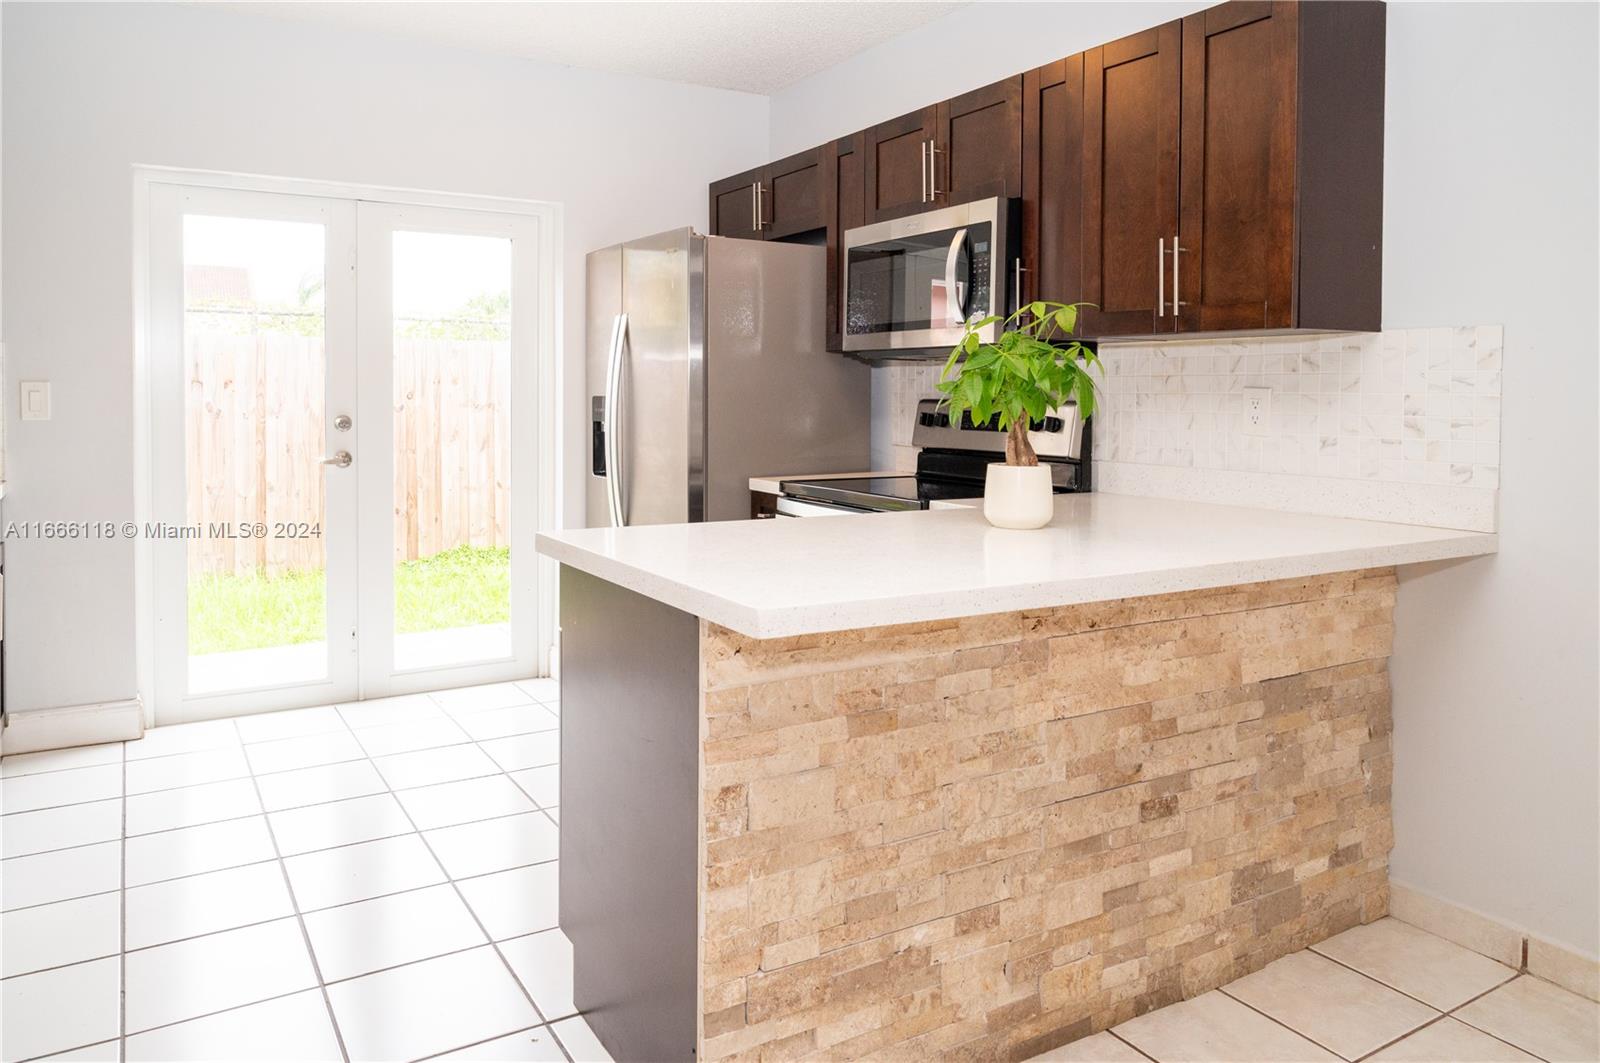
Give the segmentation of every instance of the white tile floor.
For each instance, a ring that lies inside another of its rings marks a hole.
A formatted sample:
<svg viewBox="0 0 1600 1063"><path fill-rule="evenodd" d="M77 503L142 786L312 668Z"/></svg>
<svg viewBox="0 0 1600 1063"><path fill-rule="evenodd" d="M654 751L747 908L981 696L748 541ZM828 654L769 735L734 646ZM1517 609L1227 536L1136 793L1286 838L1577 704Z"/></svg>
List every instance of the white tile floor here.
<svg viewBox="0 0 1600 1063"><path fill-rule="evenodd" d="M572 1002L570 945L557 927L558 709L556 684L543 679L158 729L136 742L13 757L0 761L0 1055L6 1063L35 1058L94 1060L603 1060L607 1057ZM1600 1060L1600 1006L1392 919L1352 930L1204 996L1165 1008L1039 1057L1059 1061L1425 1061Z"/></svg>
<svg viewBox="0 0 1600 1063"><path fill-rule="evenodd" d="M40 1058L87 1060L394 1060L426 1058L579 1061L607 1058L572 1002L570 945L557 927L558 705L556 683L538 680L156 729L137 742L10 757L0 762L0 1056L6 1062Z"/></svg>
<svg viewBox="0 0 1600 1063"><path fill-rule="evenodd" d="M1600 1005L1391 918L1347 931L1210 993L1141 1016L1112 1029L1036 1057L1058 1063L1293 1063L1364 1060L1376 1063L1491 1063L1537 1060L1591 1063L1600 1059Z"/></svg>

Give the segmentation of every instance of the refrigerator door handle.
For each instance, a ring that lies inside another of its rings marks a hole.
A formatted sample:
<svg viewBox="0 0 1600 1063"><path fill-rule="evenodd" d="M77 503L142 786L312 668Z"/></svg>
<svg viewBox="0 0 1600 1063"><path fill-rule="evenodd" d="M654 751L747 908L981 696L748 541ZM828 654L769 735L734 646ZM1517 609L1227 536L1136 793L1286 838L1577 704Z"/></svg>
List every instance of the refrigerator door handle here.
<svg viewBox="0 0 1600 1063"><path fill-rule="evenodd" d="M618 313L614 319L607 367L604 424L608 509L612 527L623 527L626 522L623 499L621 449L618 436L619 410L622 389L623 353L626 344L627 324L627 313Z"/></svg>
<svg viewBox="0 0 1600 1063"><path fill-rule="evenodd" d="M957 276L957 264L962 250L967 240L968 229L962 228L957 231L952 239L947 256L945 272L946 308L948 323L952 325L964 324L967 318L965 294L959 284Z"/></svg>

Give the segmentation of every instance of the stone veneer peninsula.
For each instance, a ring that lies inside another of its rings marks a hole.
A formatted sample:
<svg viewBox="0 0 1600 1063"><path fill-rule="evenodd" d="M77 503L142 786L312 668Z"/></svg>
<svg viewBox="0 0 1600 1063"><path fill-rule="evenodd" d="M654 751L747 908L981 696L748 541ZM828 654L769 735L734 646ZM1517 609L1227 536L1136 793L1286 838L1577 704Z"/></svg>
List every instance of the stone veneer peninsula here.
<svg viewBox="0 0 1600 1063"><path fill-rule="evenodd" d="M1038 533L995 532L972 512L559 533L540 545L562 561L562 926L574 943L576 1001L616 1059L1022 1059L1227 982L1291 952L1387 913L1391 764L1389 678L1397 563L1492 552L1494 536L1171 502L1169 534L1199 537L1192 557L1148 542L1111 563L1104 554L1122 517L1152 516L1151 500L1104 497L1059 503L1056 527ZM913 581L940 567L974 601L972 614L784 633L828 617L904 611ZM730 575L684 547L695 543L714 554L740 542L763 564L798 558L759 594L732 605ZM1298 542L1290 551L1253 541L1266 580L1239 582L1223 525L1252 518ZM854 596L848 570L805 581L803 566L859 556ZM1028 556L1037 583L1013 583L997 542ZM873 558L904 571L902 585L869 587ZM950 561L965 536L979 544L971 572ZM1118 579L1172 589L1106 598ZM1020 599L1017 609L984 610L986 602Z"/></svg>

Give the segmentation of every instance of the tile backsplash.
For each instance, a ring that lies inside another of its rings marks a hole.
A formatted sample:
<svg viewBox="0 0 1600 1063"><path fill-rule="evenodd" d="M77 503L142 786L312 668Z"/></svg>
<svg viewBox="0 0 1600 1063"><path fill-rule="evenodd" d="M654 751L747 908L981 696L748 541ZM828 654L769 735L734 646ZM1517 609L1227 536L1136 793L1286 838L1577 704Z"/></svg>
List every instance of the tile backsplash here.
<svg viewBox="0 0 1600 1063"><path fill-rule="evenodd" d="M1338 334L1103 343L1100 405L1095 418L1093 448L1099 489L1117 492L1167 494L1287 509L1492 530L1499 470L1502 327L1488 325ZM895 365L874 372L874 463L906 471L916 464L910 429L917 399L936 396L939 365ZM1246 434L1243 389L1247 387L1270 388L1270 415L1257 434Z"/></svg>
<svg viewBox="0 0 1600 1063"><path fill-rule="evenodd" d="M1391 330L1383 333L1235 339L1218 342L1171 341L1103 347L1102 396L1094 442L1096 456L1104 461L1348 478L1399 483L1455 484L1494 488L1498 485L1502 329L1496 326ZM1246 434L1242 388L1270 388L1270 416L1261 434Z"/></svg>

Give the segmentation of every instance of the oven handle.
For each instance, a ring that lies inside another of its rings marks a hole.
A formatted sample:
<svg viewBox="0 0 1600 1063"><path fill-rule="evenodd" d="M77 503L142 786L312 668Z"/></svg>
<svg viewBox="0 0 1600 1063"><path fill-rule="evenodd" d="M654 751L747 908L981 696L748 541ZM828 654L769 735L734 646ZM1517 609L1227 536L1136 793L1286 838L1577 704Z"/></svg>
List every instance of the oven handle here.
<svg viewBox="0 0 1600 1063"><path fill-rule="evenodd" d="M958 283L956 269L961 251L967 241L968 229L964 227L957 231L952 239L947 256L945 274L947 314L950 318L949 325L964 325L967 319L967 310L965 294Z"/></svg>
<svg viewBox="0 0 1600 1063"><path fill-rule="evenodd" d="M779 496L776 506L778 516L789 517L839 516L850 515L860 515L870 512L852 507L800 500L787 496Z"/></svg>

